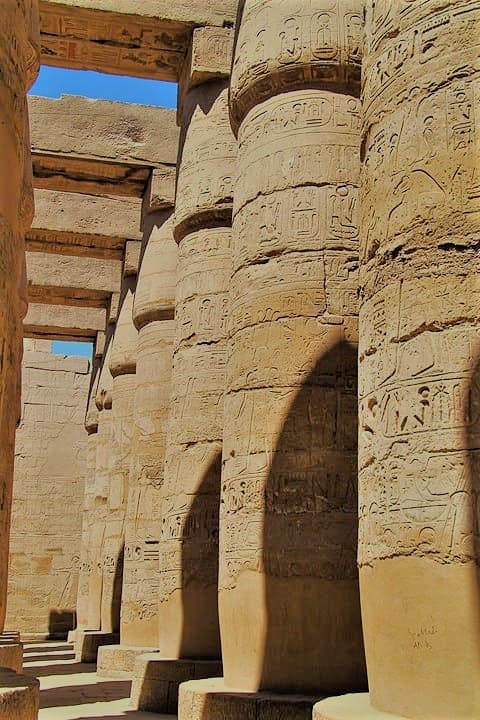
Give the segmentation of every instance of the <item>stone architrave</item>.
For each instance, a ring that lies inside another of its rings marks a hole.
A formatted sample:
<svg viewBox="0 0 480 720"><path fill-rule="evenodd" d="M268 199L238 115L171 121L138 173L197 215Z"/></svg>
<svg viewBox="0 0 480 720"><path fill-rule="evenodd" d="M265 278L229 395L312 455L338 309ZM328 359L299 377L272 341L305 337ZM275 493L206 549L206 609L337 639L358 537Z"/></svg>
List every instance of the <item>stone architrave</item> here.
<svg viewBox="0 0 480 720"><path fill-rule="evenodd" d="M129 479L135 382L137 339L137 332L132 318L136 277L124 279L119 315L112 340L109 367L113 379L112 388L112 437L108 475L108 494L104 537L103 542L103 579L101 617L101 630L106 633L116 633L120 631L124 547L125 543L125 517Z"/></svg>
<svg viewBox="0 0 480 720"><path fill-rule="evenodd" d="M238 170L235 182L233 234L233 275L230 287L230 347L225 414L220 541L219 600L225 687L251 692L260 690L313 694L363 688L366 682L356 561L357 541L357 368L358 202L360 131L359 91L363 10L361 0L325 3L321 0L246 0L240 17L230 92L231 119L239 140Z"/></svg>
<svg viewBox="0 0 480 720"><path fill-rule="evenodd" d="M370 697L332 699L319 706L316 718L332 718L389 717L454 720L480 718L480 607L478 498L480 493L480 291L478 245L480 222L479 136L480 132L478 50L480 15L478 2L408 2L375 3L367 2L366 47L364 78L364 162L362 187L361 288L360 332L359 565Z"/></svg>

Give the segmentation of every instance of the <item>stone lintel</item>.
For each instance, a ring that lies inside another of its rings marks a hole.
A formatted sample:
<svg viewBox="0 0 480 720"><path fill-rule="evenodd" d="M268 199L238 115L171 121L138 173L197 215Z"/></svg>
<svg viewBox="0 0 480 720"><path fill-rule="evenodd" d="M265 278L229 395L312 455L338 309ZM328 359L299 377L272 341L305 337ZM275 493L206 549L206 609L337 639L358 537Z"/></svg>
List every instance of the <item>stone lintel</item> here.
<svg viewBox="0 0 480 720"><path fill-rule="evenodd" d="M17 673L10 669L6 668L0 668L0 718L7 720L37 720L39 707L40 693L39 680L36 678Z"/></svg>
<svg viewBox="0 0 480 720"><path fill-rule="evenodd" d="M213 80L226 78L230 76L234 39L234 31L230 28L208 27L195 28L192 39L182 70L179 91L181 97L193 87Z"/></svg>
<svg viewBox="0 0 480 720"><path fill-rule="evenodd" d="M151 213L168 209L173 208L175 200L176 166L165 167L154 169L150 177L145 191L144 200L144 212Z"/></svg>
<svg viewBox="0 0 480 720"><path fill-rule="evenodd" d="M394 715L377 710L370 705L370 696L366 693L359 693L330 698L324 700L316 704L313 711L313 720L405 720L402 716Z"/></svg>
<svg viewBox="0 0 480 720"><path fill-rule="evenodd" d="M271 718L282 718L282 720L311 720L312 708L319 698L310 696L296 695L283 695L267 692L250 693L230 689L225 686L223 677L183 683L180 687L178 711L178 720L220 720L225 717L231 720L271 720Z"/></svg>
<svg viewBox="0 0 480 720"><path fill-rule="evenodd" d="M173 714L177 713L179 687L181 683L204 678L213 677L222 672L222 666L221 661L163 659L156 653L137 657L134 667L131 695L131 707L135 709L150 712Z"/></svg>
<svg viewBox="0 0 480 720"><path fill-rule="evenodd" d="M122 198L102 197L57 191L37 189L35 193L35 216L32 226L27 235L27 240L48 242L73 246L85 246L90 248L103 247L114 249L123 248L126 239L141 240L140 226L141 218L141 200L134 198Z"/></svg>
<svg viewBox="0 0 480 720"><path fill-rule="evenodd" d="M26 337L41 339L60 340L90 341L94 340L98 331L104 331L106 324L106 308L96 308L76 306L58 305L53 304L49 305L30 303L24 322L24 333Z"/></svg>
<svg viewBox="0 0 480 720"><path fill-rule="evenodd" d="M133 674L136 660L140 655L151 654L158 652L154 647L146 648L123 645L109 645L99 648L97 659L97 673L99 676L113 678L131 678Z"/></svg>
<svg viewBox="0 0 480 720"><path fill-rule="evenodd" d="M237 0L224 0L220 3L208 0L93 0L40 0L41 60L43 64L71 68L88 69L111 73L172 81L177 81L192 29L202 25L232 26L236 18Z"/></svg>
<svg viewBox="0 0 480 720"><path fill-rule="evenodd" d="M89 306L105 307L111 294L120 289L122 273L122 265L120 260L114 259L97 258L85 256L80 257L46 252L26 252L29 301L45 304L64 302L68 304L83 304Z"/></svg>
<svg viewBox="0 0 480 720"><path fill-rule="evenodd" d="M35 96L28 96L31 148L34 155L58 157L68 164L72 159L101 163L110 163L142 169L175 164L177 160L179 137L175 110L159 107L88 98L63 94L59 100Z"/></svg>
<svg viewBox="0 0 480 720"><path fill-rule="evenodd" d="M111 645L117 643L119 639L119 635L115 633L109 633L101 631L83 630L77 630L75 645L75 658L77 662L86 662L84 663L96 662L99 648L105 645Z"/></svg>
<svg viewBox="0 0 480 720"><path fill-rule="evenodd" d="M123 276L124 278L135 276L138 274L142 244L140 241L126 241L123 269ZM119 285L117 289L121 289Z"/></svg>

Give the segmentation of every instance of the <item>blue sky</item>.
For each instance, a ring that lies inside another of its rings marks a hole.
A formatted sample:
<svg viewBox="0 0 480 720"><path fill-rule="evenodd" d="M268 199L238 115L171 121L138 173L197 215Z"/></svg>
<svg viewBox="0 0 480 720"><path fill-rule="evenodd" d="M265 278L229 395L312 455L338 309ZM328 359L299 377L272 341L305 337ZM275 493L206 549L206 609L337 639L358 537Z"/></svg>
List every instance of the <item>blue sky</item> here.
<svg viewBox="0 0 480 720"><path fill-rule="evenodd" d="M176 83L171 83L105 74L91 71L70 70L46 66L42 66L37 80L31 89L29 94L58 98L63 94L78 95L98 99L104 99L175 108L177 103L177 87Z"/></svg>
<svg viewBox="0 0 480 720"><path fill-rule="evenodd" d="M177 84L171 83L118 76L89 71L68 70L54 67L42 66L37 80L31 89L30 94L53 98L58 98L63 94L78 95L96 99L104 99L166 107L175 109L177 102ZM53 341L52 346L52 353L65 355L84 356L91 358L93 347L91 343Z"/></svg>

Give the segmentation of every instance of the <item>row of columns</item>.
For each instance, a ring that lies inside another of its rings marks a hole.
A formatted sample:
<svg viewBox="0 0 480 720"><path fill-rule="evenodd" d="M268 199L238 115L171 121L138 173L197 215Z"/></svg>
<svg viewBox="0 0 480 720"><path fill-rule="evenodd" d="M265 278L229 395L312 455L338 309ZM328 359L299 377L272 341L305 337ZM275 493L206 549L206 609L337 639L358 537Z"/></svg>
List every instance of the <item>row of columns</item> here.
<svg viewBox="0 0 480 720"><path fill-rule="evenodd" d="M120 646L100 650L101 671L117 670L115 652L134 677L134 701L145 710L173 711L180 680L179 718L257 717L260 708L307 719L320 696L339 695L315 705L315 720L403 717L419 719L477 717L480 711L480 601L478 571L478 321L476 267L478 236L478 72L475 62L477 2L322 0L246 0L240 3L230 83L225 68L213 67L209 47L231 48L231 30L197 29L180 88L181 142L174 213L150 220L136 289L128 290L96 391L98 415L88 428L96 442L95 479L89 502L95 510L87 569L91 575L87 619L79 628L119 634ZM193 70L201 48L207 55L200 73ZM108 487L103 481L108 456Z"/></svg>

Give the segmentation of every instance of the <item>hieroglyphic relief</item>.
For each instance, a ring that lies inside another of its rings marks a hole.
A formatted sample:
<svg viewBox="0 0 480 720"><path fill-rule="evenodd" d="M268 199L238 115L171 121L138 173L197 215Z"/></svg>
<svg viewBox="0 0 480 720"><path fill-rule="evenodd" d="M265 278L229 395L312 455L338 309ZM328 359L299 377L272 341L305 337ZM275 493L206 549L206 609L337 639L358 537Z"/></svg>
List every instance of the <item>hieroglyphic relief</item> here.
<svg viewBox="0 0 480 720"><path fill-rule="evenodd" d="M162 522L160 576L160 618L167 627L163 648L175 657L186 649L197 657L218 657L220 653L217 604L218 552L218 524L226 362L228 306L228 287L231 271L231 255L230 251L234 166L236 158L236 145L229 126L226 81L214 81L189 90L182 105L183 137L177 187L175 236L179 245L178 272L176 295L176 324L168 437L162 498Z"/></svg>
<svg viewBox="0 0 480 720"><path fill-rule="evenodd" d="M357 472L356 369L358 278L360 135L360 104L357 97L362 18L361 4L328 2L261 2L246 0L238 35L230 98L230 112L234 127L238 126L239 152L234 198L233 273L231 284L230 346L225 411L221 516L220 600L221 616L230 618L223 636L235 639L224 648L223 657L227 683L248 683L248 690L264 686L306 688L321 666L313 645L325 651L328 641L318 621L308 626L308 634L315 638L310 652L297 640L307 627L296 609L309 605L307 586L319 588L325 583L342 584L341 596L351 608L335 621L354 628L349 645L350 660L340 670L345 678L352 672L361 678L360 618L351 601L358 595L356 561ZM289 659L280 670L274 659L280 648L269 626L277 605L289 617ZM258 588L260 608L266 594L267 616L256 619L245 638L245 628L235 619ZM254 644L265 645L261 678L256 674ZM333 85L342 85L342 92L334 92Z"/></svg>
<svg viewBox="0 0 480 720"><path fill-rule="evenodd" d="M232 118L237 126L249 110L264 98L283 91L310 85L327 86L331 84L350 86L354 95L359 93L360 68L363 39L363 4L355 0L345 3L334 0L258 0L246 3L238 35L237 48L232 73Z"/></svg>
<svg viewBox="0 0 480 720"><path fill-rule="evenodd" d="M126 515L124 569L123 575L121 640L123 644L139 647L157 647L161 642L161 628L158 621L160 543L162 527L162 495L164 480L164 465L167 436L167 423L171 389L171 374L175 323L173 319L175 285L178 249L173 237L173 227L171 211L150 216L155 220L153 229L147 238L137 283L132 318L138 331L136 358L136 386L134 399L130 473Z"/></svg>

